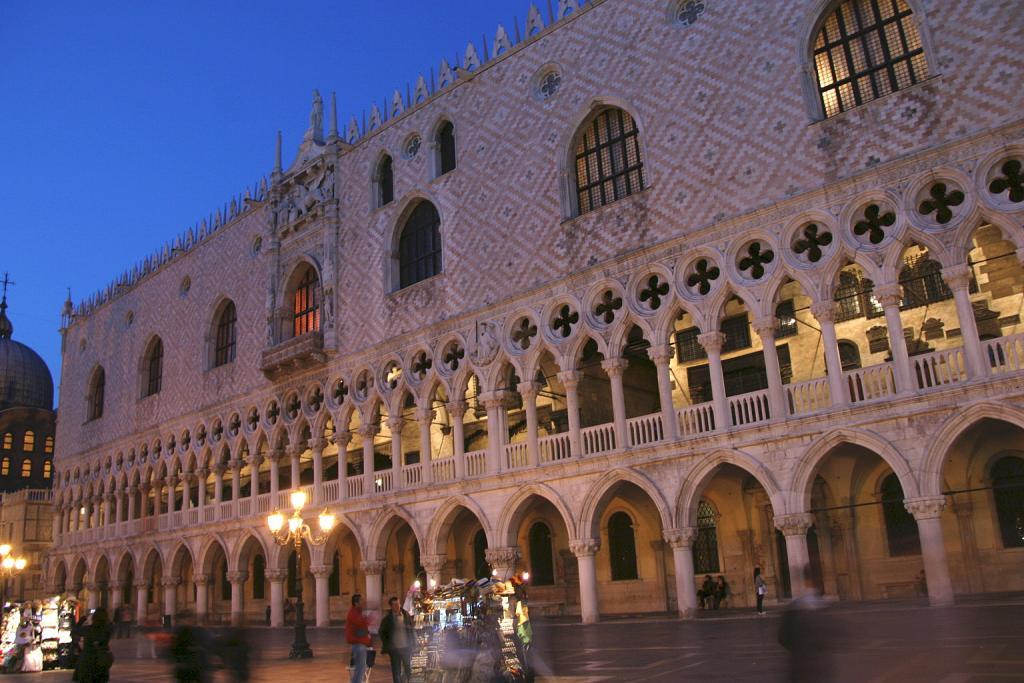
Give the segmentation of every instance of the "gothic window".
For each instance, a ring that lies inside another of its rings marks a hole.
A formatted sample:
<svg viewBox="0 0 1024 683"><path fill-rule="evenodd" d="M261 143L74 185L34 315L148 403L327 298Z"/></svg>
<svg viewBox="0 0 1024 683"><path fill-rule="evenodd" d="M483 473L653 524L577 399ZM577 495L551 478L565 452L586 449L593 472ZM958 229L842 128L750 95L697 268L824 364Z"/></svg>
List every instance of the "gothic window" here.
<svg viewBox="0 0 1024 683"><path fill-rule="evenodd" d="M378 166L376 177L377 189L377 206L382 207L392 202L394 197L394 186L393 163L391 155L385 155L381 160Z"/></svg>
<svg viewBox="0 0 1024 683"><path fill-rule="evenodd" d="M163 347L162 340L157 338L151 346L146 358L146 381L144 397L155 395L161 391L163 362Z"/></svg>
<svg viewBox="0 0 1024 683"><path fill-rule="evenodd" d="M94 373L90 386L88 396L88 420L95 420L102 417L104 408L105 380L105 374L104 370L101 366Z"/></svg>
<svg viewBox="0 0 1024 683"><path fill-rule="evenodd" d="M23 451L28 452L33 452L35 448L35 435L34 431L29 430L24 433L23 440Z"/></svg>
<svg viewBox="0 0 1024 683"><path fill-rule="evenodd" d="M838 4L825 19L814 43L813 56L818 88L825 116L830 117L864 103L921 82L928 77L928 68L921 37L911 9L905 0L846 0Z"/></svg>
<svg viewBox="0 0 1024 683"><path fill-rule="evenodd" d="M52 463L49 459L43 462L43 479L50 479L52 475Z"/></svg>
<svg viewBox="0 0 1024 683"><path fill-rule="evenodd" d="M627 513L620 511L611 515L608 522L608 540L612 580L634 580L638 578L635 532L632 520Z"/></svg>
<svg viewBox="0 0 1024 683"><path fill-rule="evenodd" d="M214 360L214 367L219 367L234 361L236 356L237 332L237 314L236 307L233 301L227 301L220 313L217 321Z"/></svg>
<svg viewBox="0 0 1024 683"><path fill-rule="evenodd" d="M838 343L838 349L842 370L846 371L861 368L861 359L858 345L854 342L847 340L840 340Z"/></svg>
<svg viewBox="0 0 1024 683"><path fill-rule="evenodd" d="M575 178L579 214L585 213L642 190L644 186L643 166L640 151L638 133L634 120L627 112L617 108L608 108L601 111L578 132L575 143Z"/></svg>
<svg viewBox="0 0 1024 683"><path fill-rule="evenodd" d="M454 126L451 122L446 121L438 130L436 141L437 145L438 177L448 173L456 168L456 152Z"/></svg>
<svg viewBox="0 0 1024 683"><path fill-rule="evenodd" d="M798 324L795 315L795 307L793 299L789 299L778 304L775 310L776 324L775 335L777 339L792 336L798 334Z"/></svg>
<svg viewBox="0 0 1024 683"><path fill-rule="evenodd" d="M885 478L881 485L881 493L883 513L889 552L890 556L897 556L916 555L920 554L920 542L917 523L912 514L906 510L904 503L904 492L897 476L893 472Z"/></svg>
<svg viewBox="0 0 1024 683"><path fill-rule="evenodd" d="M293 298L293 336L297 337L307 333L319 331L320 323L319 283L317 275L313 267L307 265L294 291Z"/></svg>
<svg viewBox="0 0 1024 683"><path fill-rule="evenodd" d="M1004 547L1024 547L1024 458L1008 456L997 461L993 467L991 474L994 499Z"/></svg>
<svg viewBox="0 0 1024 683"><path fill-rule="evenodd" d="M538 586L554 584L554 567L551 532L549 527L544 522L536 522L530 527L529 536L529 546L531 569L530 583Z"/></svg>
<svg viewBox="0 0 1024 683"><path fill-rule="evenodd" d="M918 255L906 258L904 266L901 271L899 281L903 288L903 300L900 307L904 310L952 299L952 293L942 278L941 265L936 261L929 258L927 252Z"/></svg>
<svg viewBox="0 0 1024 683"><path fill-rule="evenodd" d="M261 555L257 554L253 560L252 599L265 599L265 573L266 565L265 558Z"/></svg>
<svg viewBox="0 0 1024 683"><path fill-rule="evenodd" d="M707 500L700 500L697 509L697 532L692 549L694 569L695 573L712 573L720 571L717 535L717 515L712 505Z"/></svg>
<svg viewBox="0 0 1024 683"><path fill-rule="evenodd" d="M421 201L414 209L402 229L399 239L399 288L403 288L439 274L442 268L441 238L439 229L440 219L437 211L433 204L427 201Z"/></svg>
<svg viewBox="0 0 1024 683"><path fill-rule="evenodd" d="M10 457L5 456L0 462L0 475L4 476L8 476L10 472Z"/></svg>
<svg viewBox="0 0 1024 683"><path fill-rule="evenodd" d="M46 436L44 442L44 454L52 454L54 451L54 436Z"/></svg>
<svg viewBox="0 0 1024 683"><path fill-rule="evenodd" d="M481 529L476 532L473 539L473 553L475 574L476 578L490 577L492 569L486 559L487 542L485 532Z"/></svg>
<svg viewBox="0 0 1024 683"><path fill-rule="evenodd" d="M722 349L723 353L751 347L751 340L747 314L744 313L723 319L721 326L721 330L725 337Z"/></svg>
<svg viewBox="0 0 1024 683"><path fill-rule="evenodd" d="M7 432L3 434L2 449L9 450L13 448L13 433Z"/></svg>
<svg viewBox="0 0 1024 683"><path fill-rule="evenodd" d="M21 472L21 476L24 478L30 478L32 473L32 463L30 459L26 458L22 461Z"/></svg>

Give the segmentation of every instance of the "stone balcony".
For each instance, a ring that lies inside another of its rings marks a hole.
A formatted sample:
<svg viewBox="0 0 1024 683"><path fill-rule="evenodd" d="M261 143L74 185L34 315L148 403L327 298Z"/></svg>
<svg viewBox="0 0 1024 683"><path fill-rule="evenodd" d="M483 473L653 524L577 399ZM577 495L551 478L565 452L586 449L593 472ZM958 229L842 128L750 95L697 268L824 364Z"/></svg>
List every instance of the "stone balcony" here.
<svg viewBox="0 0 1024 683"><path fill-rule="evenodd" d="M327 355L324 350L324 338L322 332L317 331L307 333L282 342L271 348L264 350L261 355L260 368L268 379L275 380L322 364L327 361Z"/></svg>

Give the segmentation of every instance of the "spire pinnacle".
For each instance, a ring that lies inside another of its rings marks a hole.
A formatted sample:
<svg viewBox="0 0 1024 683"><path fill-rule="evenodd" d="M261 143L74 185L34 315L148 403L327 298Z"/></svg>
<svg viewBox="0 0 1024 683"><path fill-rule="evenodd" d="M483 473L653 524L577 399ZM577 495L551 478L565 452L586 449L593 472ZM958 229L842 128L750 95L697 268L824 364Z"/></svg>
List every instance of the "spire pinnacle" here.
<svg viewBox="0 0 1024 683"><path fill-rule="evenodd" d="M337 106L336 105L336 93L332 91L331 95L329 121L329 128L328 137L330 140L334 140L338 138Z"/></svg>
<svg viewBox="0 0 1024 683"><path fill-rule="evenodd" d="M0 295L0 339L10 339L13 333L13 326L6 314L8 306L6 298L8 286L16 283L9 279L9 274L5 271L2 282L0 280L0 285L2 285L2 295Z"/></svg>

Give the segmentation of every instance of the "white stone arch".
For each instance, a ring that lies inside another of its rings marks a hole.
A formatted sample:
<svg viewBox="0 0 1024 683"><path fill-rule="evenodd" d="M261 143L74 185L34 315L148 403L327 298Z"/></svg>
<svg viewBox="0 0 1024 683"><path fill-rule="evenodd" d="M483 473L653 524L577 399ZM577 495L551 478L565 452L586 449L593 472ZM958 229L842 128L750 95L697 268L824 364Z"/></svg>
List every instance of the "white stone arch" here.
<svg viewBox="0 0 1024 683"><path fill-rule="evenodd" d="M385 159L390 159L392 164L392 183L394 182L394 165L395 155L391 153L387 147L381 147L376 153L372 159L369 167L368 180L370 190L369 205L371 211L386 206L382 199L382 190L381 179L383 163ZM394 203L394 185L392 184L392 201L389 203Z"/></svg>
<svg viewBox="0 0 1024 683"><path fill-rule="evenodd" d="M156 565L158 562L162 573L165 563L164 558L158 545L151 542L142 548L139 556L140 560L136 566L141 570L136 579L137 582L140 578L147 578L151 576Z"/></svg>
<svg viewBox="0 0 1024 683"><path fill-rule="evenodd" d="M192 549L185 540L179 539L174 545L168 554L168 561L163 568L163 573L170 578L182 578L182 571L185 565L186 561L190 563L195 574L197 566Z"/></svg>
<svg viewBox="0 0 1024 683"><path fill-rule="evenodd" d="M438 139L442 127L447 123L451 124L455 141L456 169L458 165L458 155L460 147L459 136L459 127L456 123L456 118L450 110L444 109L438 113L428 131L427 136L428 167L431 179L440 177L440 147Z"/></svg>
<svg viewBox="0 0 1024 683"><path fill-rule="evenodd" d="M900 279L900 272L903 267L903 254L911 245L916 244L927 248L929 252L929 258L944 267L960 263L950 253L945 244L935 236L913 227L909 225L900 238L895 240L886 248L885 257L882 268L883 282L874 284L898 284Z"/></svg>
<svg viewBox="0 0 1024 683"><path fill-rule="evenodd" d="M647 495L657 510L663 530L674 527L671 509L662 492L654 482L644 474L632 468L618 468L606 473L590 486L585 497L579 520L579 535L585 538L600 538L599 524L602 511L614 496L618 487L624 483L633 484Z"/></svg>
<svg viewBox="0 0 1024 683"><path fill-rule="evenodd" d="M643 188L653 187L657 173L651 171L655 165L654 161L648 153L647 136L647 129L642 117L637 113L636 97L623 93L608 93L593 97L576 109L575 113L568 118L568 125L560 136L556 148L558 152L558 169L560 196L563 219L570 219L580 216L577 189L575 143L585 126L592 122L603 110L614 108L622 110L632 118L637 129L637 138L643 169Z"/></svg>
<svg viewBox="0 0 1024 683"><path fill-rule="evenodd" d="M391 234L385 237L384 243L386 252L381 256L384 267L384 292L393 293L401 290L399 245L401 236L416 208L423 202L431 203L438 216L438 228L441 244L441 273L444 273L446 263L447 227L446 217L439 199L431 193L417 189L406 194L394 202L399 208L395 214L395 218L389 229Z"/></svg>
<svg viewBox="0 0 1024 683"><path fill-rule="evenodd" d="M883 284L884 274L879 264L871 260L866 253L849 249L844 243L838 251L837 256L817 272L818 276L818 284L815 288L816 295L811 297L815 301L833 301L840 271L848 265L856 265L862 269L866 278L870 280L876 286Z"/></svg>
<svg viewBox="0 0 1024 683"><path fill-rule="evenodd" d="M384 508L378 515L367 538L367 544L364 548L366 552L364 556L369 561L385 559L387 542L395 527L404 522L409 526L420 548L424 548L423 536L413 515L403 507L399 505L392 504Z"/></svg>
<svg viewBox="0 0 1024 683"><path fill-rule="evenodd" d="M1024 411L1005 403L984 402L972 405L951 415L929 441L929 445L920 468L921 496L935 496L942 495L943 483L943 466L946 455L957 439L967 430L982 419L992 419L1008 423L1024 430Z"/></svg>
<svg viewBox="0 0 1024 683"><path fill-rule="evenodd" d="M261 528L257 529L249 528L242 535L236 538L234 543L230 549L225 549L229 571L247 571L250 564L256 552L262 552L269 568L271 557L269 547L276 544L267 541Z"/></svg>
<svg viewBox="0 0 1024 683"><path fill-rule="evenodd" d="M564 349L564 353L555 356L556 362L563 371L575 371L578 367L581 354L588 341L593 340L597 346L598 350L606 360L609 358L609 345L602 335L592 333L588 333L580 334L569 346Z"/></svg>
<svg viewBox="0 0 1024 683"><path fill-rule="evenodd" d="M696 509L703 491L722 465L734 465L754 477L766 492L776 515L784 513L787 509L785 495L772 474L758 459L742 451L731 449L721 449L712 453L692 469L686 476L679 490L675 517L679 527L691 527L696 525Z"/></svg>
<svg viewBox="0 0 1024 683"><path fill-rule="evenodd" d="M502 547L517 545L518 527L531 498L536 497L543 499L552 504L559 513L568 532L572 536L577 533L577 526L575 518L572 514L570 508L559 493L549 485L542 483L534 483L516 489L503 506L496 529L496 540Z"/></svg>
<svg viewBox="0 0 1024 683"><path fill-rule="evenodd" d="M846 0L815 0L804 14L804 20L798 34L797 58L800 65L805 102L810 121L817 121L825 119L825 114L818 89L818 83L812 57L814 49L814 43L825 21L835 8ZM923 5L923 0L905 0L913 12L912 18L920 34L930 77L938 75L940 71L933 40Z"/></svg>
<svg viewBox="0 0 1024 683"><path fill-rule="evenodd" d="M420 550L425 554L445 554L445 547L447 540L447 536L459 512L464 509L474 515L481 525L488 543L488 547L495 545L494 533L491 527L489 519L483 509L473 498L465 494L457 494L446 499L434 513L427 534L427 542Z"/></svg>
<svg viewBox="0 0 1024 683"><path fill-rule="evenodd" d="M656 319L645 319L630 312L623 316L621 320L617 321L610 331L606 346L609 354L606 358L617 358L621 356L627 342L628 334L634 326L638 327L641 331L645 340L654 346L656 342L656 334L654 324ZM670 305L669 310L674 311L677 307Z"/></svg>
<svg viewBox="0 0 1024 683"><path fill-rule="evenodd" d="M339 512L336 516L337 520L334 528L323 546L311 547L311 560L321 565L330 565L334 554L339 548L341 539L347 534L351 534L354 540L361 559L366 558L365 549L365 540L360 531L360 527L347 515Z"/></svg>
<svg viewBox="0 0 1024 683"><path fill-rule="evenodd" d="M231 304L235 306L236 320L236 341L238 328L238 306L233 298L221 292L214 297L208 311L206 332L204 336L205 361L203 370L208 370L216 367L216 356L217 336L220 320L228 305ZM236 343L236 355L237 353L237 341Z"/></svg>
<svg viewBox="0 0 1024 683"><path fill-rule="evenodd" d="M815 440L800 457L795 466L790 472L786 483L789 494L789 504L785 512L796 513L805 512L811 508L811 497L815 478L822 462L833 450L843 444L847 444L864 448L879 456L899 478L906 498L920 497L920 488L912 466L895 445L880 435L863 429L845 428L833 429Z"/></svg>
<svg viewBox="0 0 1024 683"><path fill-rule="evenodd" d="M221 533L214 532L207 535L201 544L194 556L194 573L211 576L213 568L212 566L213 558L216 557L216 550L218 546L222 551L229 567L231 566L230 561L231 557L230 550L230 545Z"/></svg>
<svg viewBox="0 0 1024 683"><path fill-rule="evenodd" d="M718 332L724 315L726 305L732 296L739 298L750 313L755 316L760 308L760 301L751 291L744 287L736 285L730 281L719 288L712 299L708 303L705 312L705 320L707 329L701 327L701 332Z"/></svg>
<svg viewBox="0 0 1024 683"><path fill-rule="evenodd" d="M761 300L759 309L755 312L755 317L774 317L776 305L780 290L789 279L797 283L808 297L814 300L818 288L808 272L792 268L788 263L782 263L763 285L764 296Z"/></svg>
<svg viewBox="0 0 1024 683"><path fill-rule="evenodd" d="M1014 245L1018 251L1024 248L1024 233L1015 222L1013 218L1001 212L989 209L981 206L973 220L965 220L958 228L952 239L952 247L950 251L950 259L965 265L972 247L971 242L973 233L983 225L989 224L997 228L1004 240Z"/></svg>

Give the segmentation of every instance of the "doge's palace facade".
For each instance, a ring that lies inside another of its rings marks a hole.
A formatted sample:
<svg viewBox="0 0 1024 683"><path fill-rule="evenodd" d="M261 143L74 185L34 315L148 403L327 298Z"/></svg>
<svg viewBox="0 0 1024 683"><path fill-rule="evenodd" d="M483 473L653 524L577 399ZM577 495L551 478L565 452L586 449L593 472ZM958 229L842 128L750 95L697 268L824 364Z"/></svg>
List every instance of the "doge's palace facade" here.
<svg viewBox="0 0 1024 683"><path fill-rule="evenodd" d="M732 607L753 604L752 570L761 567L773 602L815 587L837 600L875 599L923 592L939 606L961 594L1024 588L1024 276L1024 59L1019 48L1024 21L1011 0L947 3L928 0L753 2L638 0L559 0L438 67L358 120L341 117L317 93L300 150L261 183L66 313L55 486L55 547L45 569L51 590L80 592L92 604L131 605L139 619L168 615L237 622L271 609L271 623L282 624L295 579L307 583L319 626L340 618L351 593L364 592L372 606L414 581L530 571L533 608L595 621L601 614L674 611L692 616L704 574L727 577ZM341 520L328 542L296 557L272 543L265 520L299 486Z"/></svg>

